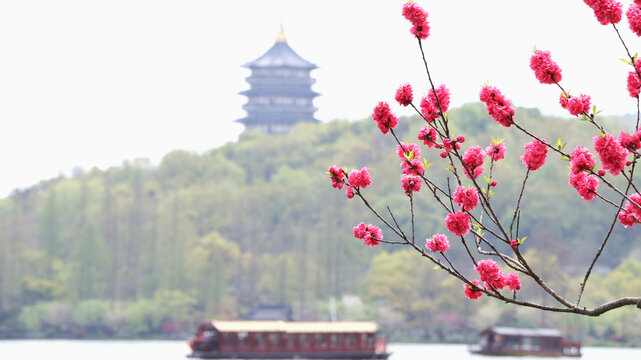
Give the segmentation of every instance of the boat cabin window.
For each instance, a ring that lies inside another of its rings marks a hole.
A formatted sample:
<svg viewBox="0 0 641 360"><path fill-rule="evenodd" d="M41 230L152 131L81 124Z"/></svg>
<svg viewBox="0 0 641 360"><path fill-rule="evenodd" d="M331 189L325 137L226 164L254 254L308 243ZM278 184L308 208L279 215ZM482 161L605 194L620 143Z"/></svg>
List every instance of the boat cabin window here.
<svg viewBox="0 0 641 360"><path fill-rule="evenodd" d="M335 333L331 333L333 334L330 334L330 347L333 348L339 348L340 346L340 334Z"/></svg>
<svg viewBox="0 0 641 360"><path fill-rule="evenodd" d="M510 349L518 349L520 345L520 341L519 337L515 336L505 336L503 340L504 347Z"/></svg>
<svg viewBox="0 0 641 360"><path fill-rule="evenodd" d="M322 333L316 333L314 339L316 348L326 348L328 344L327 343L327 339L326 334Z"/></svg>
<svg viewBox="0 0 641 360"><path fill-rule="evenodd" d="M279 340L280 334L275 332L272 332L267 334L268 335L269 347L272 348L277 348L279 344Z"/></svg>
<svg viewBox="0 0 641 360"><path fill-rule="evenodd" d="M561 347L559 338L544 338L544 347L547 349L558 349Z"/></svg>
<svg viewBox="0 0 641 360"><path fill-rule="evenodd" d="M264 349L266 346L265 334L261 332L256 332L254 333L253 334L253 338L255 348Z"/></svg>
<svg viewBox="0 0 641 360"><path fill-rule="evenodd" d="M535 337L527 337L527 336L523 338L523 342L522 346L523 350L539 350L540 348L540 343L539 338Z"/></svg>
<svg viewBox="0 0 641 360"><path fill-rule="evenodd" d="M286 347L289 349L294 349L296 345L296 334L287 334L286 343Z"/></svg>
<svg viewBox="0 0 641 360"><path fill-rule="evenodd" d="M356 345L356 335L353 333L348 333L350 334L346 334L346 338L345 340L346 346L351 347L355 347Z"/></svg>
<svg viewBox="0 0 641 360"><path fill-rule="evenodd" d="M362 334L361 344L366 346L369 347L373 346L374 342L374 334L372 333L368 333L366 334Z"/></svg>
<svg viewBox="0 0 641 360"><path fill-rule="evenodd" d="M311 335L307 333L302 333L304 334L300 334L299 337L300 346L303 347L307 348L311 346Z"/></svg>
<svg viewBox="0 0 641 360"><path fill-rule="evenodd" d="M230 347L234 347L235 345L235 334L233 333L222 333L223 342L223 346Z"/></svg>
<svg viewBox="0 0 641 360"><path fill-rule="evenodd" d="M242 348L246 348L249 347L249 334L246 332L239 332L238 335L238 346Z"/></svg>

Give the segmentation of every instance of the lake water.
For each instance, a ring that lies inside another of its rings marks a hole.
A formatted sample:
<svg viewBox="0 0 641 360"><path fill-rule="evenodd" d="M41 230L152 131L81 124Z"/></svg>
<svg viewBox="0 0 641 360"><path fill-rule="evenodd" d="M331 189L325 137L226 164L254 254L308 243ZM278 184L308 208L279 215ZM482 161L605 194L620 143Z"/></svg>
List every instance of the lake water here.
<svg viewBox="0 0 641 360"><path fill-rule="evenodd" d="M5 340L0 342L0 360L42 360L46 359L67 360L183 360L189 351L186 341L90 341L68 340ZM387 349L393 353L389 360L428 360L435 359L446 360L473 359L477 360L494 359L501 359L505 360L514 359L546 359L539 357L493 357L473 355L469 354L465 345L434 344L390 344ZM588 348L583 348L583 360L641 360L641 349L605 348Z"/></svg>

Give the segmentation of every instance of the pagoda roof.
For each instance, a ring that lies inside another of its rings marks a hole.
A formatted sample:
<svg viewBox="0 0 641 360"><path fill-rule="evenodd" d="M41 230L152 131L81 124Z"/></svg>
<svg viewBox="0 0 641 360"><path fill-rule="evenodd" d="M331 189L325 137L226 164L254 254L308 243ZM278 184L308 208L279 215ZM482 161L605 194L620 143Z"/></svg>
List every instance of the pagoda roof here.
<svg viewBox="0 0 641 360"><path fill-rule="evenodd" d="M320 95L320 94L308 88L299 88L277 87L270 87L266 88L259 88L261 89L252 88L239 92L239 94L247 96L274 95L290 96L312 97L316 97Z"/></svg>
<svg viewBox="0 0 641 360"><path fill-rule="evenodd" d="M250 68L263 68L286 67L306 69L316 69L316 65L304 59L299 55L289 46L287 42L279 38L274 45L264 54L255 60L247 63L242 66Z"/></svg>
<svg viewBox="0 0 641 360"><path fill-rule="evenodd" d="M277 123L292 124L300 122L319 122L319 120L313 117L313 113L303 113L281 114L261 114L249 114L245 117L234 121L239 122L245 124L270 124Z"/></svg>

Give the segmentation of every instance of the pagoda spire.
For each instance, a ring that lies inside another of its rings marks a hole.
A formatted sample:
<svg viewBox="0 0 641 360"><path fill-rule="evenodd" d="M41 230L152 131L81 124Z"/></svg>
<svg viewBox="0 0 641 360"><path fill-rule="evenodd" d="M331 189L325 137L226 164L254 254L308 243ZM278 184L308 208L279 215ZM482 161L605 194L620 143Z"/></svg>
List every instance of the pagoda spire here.
<svg viewBox="0 0 641 360"><path fill-rule="evenodd" d="M276 38L276 42L287 42L286 36L284 30L284 24L283 15L281 12L280 21L280 30Z"/></svg>

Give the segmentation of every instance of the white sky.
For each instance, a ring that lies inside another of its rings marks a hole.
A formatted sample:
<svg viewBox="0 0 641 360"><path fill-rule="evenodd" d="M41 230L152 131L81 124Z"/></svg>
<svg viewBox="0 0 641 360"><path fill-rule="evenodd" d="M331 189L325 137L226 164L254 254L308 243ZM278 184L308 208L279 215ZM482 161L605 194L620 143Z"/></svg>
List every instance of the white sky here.
<svg viewBox="0 0 641 360"><path fill-rule="evenodd" d="M250 71L240 66L260 56L273 45L282 13L289 45L302 56L320 67L312 73L318 82L312 88L323 95L314 101L319 110L315 116L325 122L336 118L359 119L369 116L374 105L382 99L392 103L395 88L409 81L419 93L428 90L417 43L408 32L410 25L400 14L403 1L325 0L200 1L126 0L94 1L4 0L0 6L0 197L17 188L24 188L61 173L69 174L74 167L105 169L136 158L148 158L155 164L172 149L183 149L200 153L237 139L243 126L233 121L246 115L241 107L247 99L237 93L249 87L244 80ZM424 44L435 83L445 83L452 92L452 106L477 100L481 84L487 81L499 87L517 106L538 107L548 114L565 114L558 104L558 92L552 85L539 85L528 65L532 47L551 51L553 58L563 69L563 85L575 93L587 93L606 114L633 113L635 103L624 90L628 66L619 60L626 55L612 28L600 25L582 0L425 0L417 2L430 13L431 35ZM626 18L619 26L633 53L641 50L641 42L629 31ZM398 114L408 113L395 107Z"/></svg>

